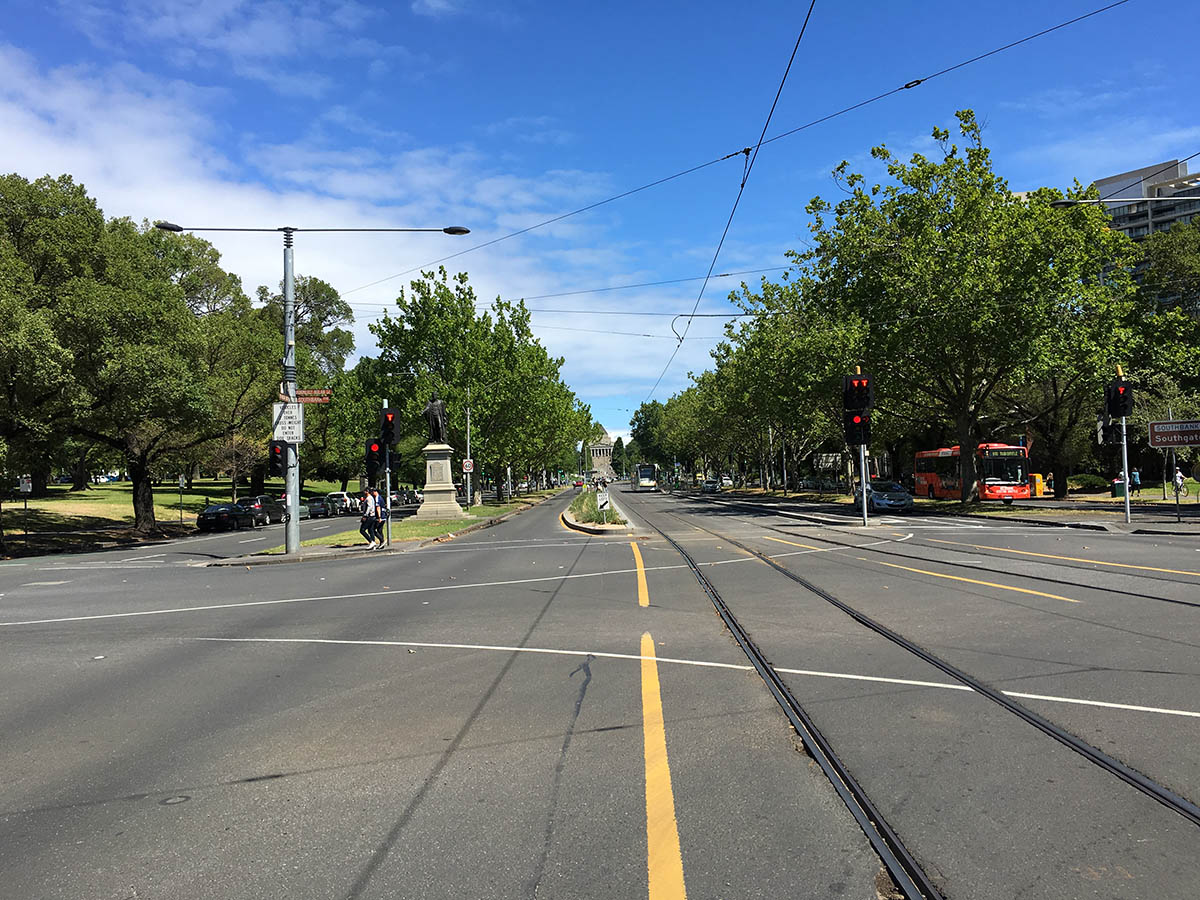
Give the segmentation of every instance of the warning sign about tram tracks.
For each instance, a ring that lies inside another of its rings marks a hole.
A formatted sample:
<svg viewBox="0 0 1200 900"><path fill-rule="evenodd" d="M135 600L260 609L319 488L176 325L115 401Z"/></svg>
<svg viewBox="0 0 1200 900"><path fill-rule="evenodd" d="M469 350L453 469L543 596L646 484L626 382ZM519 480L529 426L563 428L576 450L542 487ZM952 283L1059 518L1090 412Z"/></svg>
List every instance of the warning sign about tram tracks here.
<svg viewBox="0 0 1200 900"><path fill-rule="evenodd" d="M1200 421L1169 421L1149 422L1149 443L1152 448L1161 449L1184 447L1200 446Z"/></svg>

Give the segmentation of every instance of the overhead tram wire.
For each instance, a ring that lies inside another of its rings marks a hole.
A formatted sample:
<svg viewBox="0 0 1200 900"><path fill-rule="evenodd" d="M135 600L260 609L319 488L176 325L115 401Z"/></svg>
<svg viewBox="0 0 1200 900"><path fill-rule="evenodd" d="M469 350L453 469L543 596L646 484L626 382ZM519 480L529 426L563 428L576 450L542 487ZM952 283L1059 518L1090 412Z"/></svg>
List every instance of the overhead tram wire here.
<svg viewBox="0 0 1200 900"><path fill-rule="evenodd" d="M645 399L644 403L649 401L676 357L687 335L706 286L711 276L739 205L755 162L804 35L816 1L810 0L810 4L781 81L756 145L752 154L747 153L747 158L741 182L731 210L710 264L708 272L702 283L685 328L661 373Z"/></svg>
<svg viewBox="0 0 1200 900"><path fill-rule="evenodd" d="M1142 176L1139 180L1144 182L1176 166L1177 164L1187 162L1200 155L1200 150L1180 160L1177 160L1146 176ZM1098 199L1101 202L1110 198L1116 194L1129 189L1128 184L1114 189L1112 192ZM1122 198L1125 199L1146 199L1144 198Z"/></svg>
<svg viewBox="0 0 1200 900"><path fill-rule="evenodd" d="M767 139L761 143L769 144L854 111L906 90L909 90L936 78L1123 5L1131 0L1117 0L1104 6L940 70L929 75L911 80L900 86L853 104ZM751 148L743 148L599 201L443 257L351 289L343 292L343 296L434 266L460 256L538 229L685 176L745 153Z"/></svg>

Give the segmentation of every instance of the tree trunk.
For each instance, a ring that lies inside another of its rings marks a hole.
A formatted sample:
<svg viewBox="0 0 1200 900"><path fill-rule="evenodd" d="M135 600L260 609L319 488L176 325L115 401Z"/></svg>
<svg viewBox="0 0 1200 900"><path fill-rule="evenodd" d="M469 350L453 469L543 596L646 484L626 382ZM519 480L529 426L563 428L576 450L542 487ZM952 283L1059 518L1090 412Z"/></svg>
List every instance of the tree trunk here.
<svg viewBox="0 0 1200 900"><path fill-rule="evenodd" d="M148 460L144 455L127 452L126 459L131 482L135 519L134 530L141 534L153 533L158 530L155 516L153 491Z"/></svg>
<svg viewBox="0 0 1200 900"><path fill-rule="evenodd" d="M32 489L31 494L32 497L44 497L48 495L49 468L40 463L38 468L34 468L31 472L31 485Z"/></svg>
<svg viewBox="0 0 1200 900"><path fill-rule="evenodd" d="M90 473L87 458L91 448L87 447L81 451L72 468L72 485L70 490L73 492L86 490L90 489Z"/></svg>
<svg viewBox="0 0 1200 900"><path fill-rule="evenodd" d="M340 480L340 491L345 492L347 491L350 475L348 470L343 470L341 479Z"/></svg>
<svg viewBox="0 0 1200 900"><path fill-rule="evenodd" d="M250 478L250 493L253 495L259 495L265 493L265 485L266 469L265 465L259 464L252 468Z"/></svg>
<svg viewBox="0 0 1200 900"><path fill-rule="evenodd" d="M964 418L957 421L957 433L960 450L960 479L961 501L965 503L978 500L978 488L975 464L975 459L978 443L972 431L970 421Z"/></svg>

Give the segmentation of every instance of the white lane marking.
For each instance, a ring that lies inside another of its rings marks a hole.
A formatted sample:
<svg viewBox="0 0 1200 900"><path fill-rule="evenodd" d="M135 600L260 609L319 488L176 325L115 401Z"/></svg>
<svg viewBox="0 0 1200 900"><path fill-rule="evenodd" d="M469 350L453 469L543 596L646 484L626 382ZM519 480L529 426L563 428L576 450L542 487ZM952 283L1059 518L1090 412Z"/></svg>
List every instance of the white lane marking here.
<svg viewBox="0 0 1200 900"><path fill-rule="evenodd" d="M333 526L327 525L320 526L315 526L309 530L324 530L329 528Z"/></svg>
<svg viewBox="0 0 1200 900"><path fill-rule="evenodd" d="M38 581L21 584L20 587L35 586L57 586L70 583L70 581Z"/></svg>
<svg viewBox="0 0 1200 900"><path fill-rule="evenodd" d="M17 567L23 567L29 565L25 563L13 563L0 563L0 568Z"/></svg>
<svg viewBox="0 0 1200 900"><path fill-rule="evenodd" d="M119 563L124 563L152 559L158 557L165 556L166 552L161 552L138 557L126 558L115 560Z"/></svg>
<svg viewBox="0 0 1200 900"><path fill-rule="evenodd" d="M1072 704L1077 704L1109 708L1200 718L1200 712L1115 703L1111 702L1089 700L1009 691L1002 691L1005 695L1016 698L1031 699Z"/></svg>
<svg viewBox="0 0 1200 900"><path fill-rule="evenodd" d="M279 599L175 608L145 610L94 615L0 622L0 627L6 627L115 619L250 607L336 600L358 599L428 592L448 591L492 587L500 587L637 573L635 568L608 571L489 582L439 585L358 593ZM684 564L646 567L644 571L657 571L683 569L688 567Z"/></svg>
<svg viewBox="0 0 1200 900"><path fill-rule="evenodd" d="M255 538L242 540L238 541L239 544L244 544L254 542L264 541L267 539L264 537Z"/></svg>
<svg viewBox="0 0 1200 900"><path fill-rule="evenodd" d="M240 638L200 637L193 640L224 643L261 643L316 644L475 650L573 656L582 656L639 661L650 658L641 655L582 650L429 642L303 638ZM812 677L914 686L974 693L974 688L960 684L835 672L777 667L776 672ZM1200 712L1186 710L1154 707L1008 691L1000 691L1006 696L1158 714L1200 718ZM753 666L681 658L657 657L657 662L699 667L751 671Z"/></svg>
<svg viewBox="0 0 1200 900"><path fill-rule="evenodd" d="M123 565L116 563L98 563L73 565L61 564L49 566L38 567L38 571L55 571L80 570L96 571L105 570L149 570L159 568L170 567L178 564L163 562Z"/></svg>

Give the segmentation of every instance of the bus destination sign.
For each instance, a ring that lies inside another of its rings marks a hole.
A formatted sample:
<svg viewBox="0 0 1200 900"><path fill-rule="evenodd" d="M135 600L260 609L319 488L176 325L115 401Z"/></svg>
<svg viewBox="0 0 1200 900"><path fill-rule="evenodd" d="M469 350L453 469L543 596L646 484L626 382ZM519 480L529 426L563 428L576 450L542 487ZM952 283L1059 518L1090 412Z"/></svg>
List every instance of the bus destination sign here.
<svg viewBox="0 0 1200 900"><path fill-rule="evenodd" d="M1024 448L1018 447L1011 447L1009 448L990 448L984 450L984 454L989 457L1025 457L1025 452Z"/></svg>

